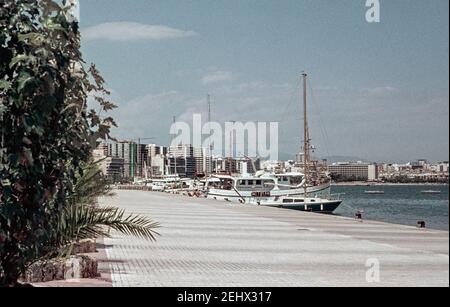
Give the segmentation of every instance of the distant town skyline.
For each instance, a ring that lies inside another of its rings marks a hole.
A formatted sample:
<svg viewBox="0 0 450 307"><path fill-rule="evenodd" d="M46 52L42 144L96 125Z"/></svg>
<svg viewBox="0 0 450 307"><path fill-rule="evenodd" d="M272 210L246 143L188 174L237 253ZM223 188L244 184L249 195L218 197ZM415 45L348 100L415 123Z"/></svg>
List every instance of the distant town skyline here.
<svg viewBox="0 0 450 307"><path fill-rule="evenodd" d="M431 2L412 0L407 5L400 1L381 1L381 23L371 25L365 21L365 0L319 1L204 1L159 1L137 0L127 2L115 0L79 1L83 52L86 59L96 63L105 78L119 109L113 114L120 127L113 132L118 138L129 139L156 137L155 143L170 144L169 130L173 117L188 122L193 113L207 113L206 94L212 94L212 116L215 121L280 121L280 156L293 155L300 150L301 133L300 74L303 69L309 73L311 82L310 109L311 134L319 156L350 156L375 161L412 161L422 157L432 161L449 160L449 99L448 0L438 0Z"/></svg>

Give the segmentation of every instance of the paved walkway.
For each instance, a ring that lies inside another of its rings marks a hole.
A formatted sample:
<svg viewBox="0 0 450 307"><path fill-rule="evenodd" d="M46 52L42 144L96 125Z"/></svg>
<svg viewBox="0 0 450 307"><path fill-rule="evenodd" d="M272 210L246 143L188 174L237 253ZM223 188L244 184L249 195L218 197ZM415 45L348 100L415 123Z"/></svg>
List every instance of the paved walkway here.
<svg viewBox="0 0 450 307"><path fill-rule="evenodd" d="M118 206L130 212L147 215L162 224L161 235L156 243L116 234L105 242L114 286L205 286L210 287L257 286L449 286L449 232L422 230L410 227L373 222L360 223L352 219L280 209L245 205L234 205L223 202L152 192L130 191L117 191L117 197L101 200L101 204ZM380 266L380 283L366 283L367 259L378 259Z"/></svg>

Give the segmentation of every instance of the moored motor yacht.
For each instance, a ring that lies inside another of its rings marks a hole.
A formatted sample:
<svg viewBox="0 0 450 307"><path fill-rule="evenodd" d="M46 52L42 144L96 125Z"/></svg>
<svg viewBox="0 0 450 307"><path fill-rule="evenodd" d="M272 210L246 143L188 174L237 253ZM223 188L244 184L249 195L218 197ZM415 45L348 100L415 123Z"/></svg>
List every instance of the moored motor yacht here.
<svg viewBox="0 0 450 307"><path fill-rule="evenodd" d="M252 203L256 204L257 201L270 202L276 201L279 197L304 197L306 188L306 193L315 197L327 197L330 193L330 183L328 182L318 185L304 187L307 183L304 179L304 174L300 173L287 173L281 174L263 173L265 174L235 176L227 175L219 175L211 177L206 183L206 194L208 198L245 203Z"/></svg>

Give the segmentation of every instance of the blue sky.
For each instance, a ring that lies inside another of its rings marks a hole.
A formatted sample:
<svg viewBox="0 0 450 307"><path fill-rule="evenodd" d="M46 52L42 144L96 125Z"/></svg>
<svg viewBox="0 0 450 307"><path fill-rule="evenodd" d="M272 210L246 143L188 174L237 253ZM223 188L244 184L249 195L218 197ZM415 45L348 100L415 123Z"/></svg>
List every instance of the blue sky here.
<svg viewBox="0 0 450 307"><path fill-rule="evenodd" d="M173 116L188 121L194 112L206 114L206 94L211 93L213 102L213 119L217 121L280 121L280 152L290 154L298 151L301 131L300 99L298 85L301 70L308 71L311 82L311 126L313 141L319 149L317 156L342 155L359 157L377 161L405 161L423 157L434 161L448 160L449 120L449 46L448 0L381 0L381 23L371 25L365 21L365 0L295 0L230 0L206 1L168 0L160 1L138 0L80 0L83 53L86 60L97 64L112 91L119 108L114 114L120 126L115 132L120 138L156 137L156 143L169 144L169 129Z"/></svg>

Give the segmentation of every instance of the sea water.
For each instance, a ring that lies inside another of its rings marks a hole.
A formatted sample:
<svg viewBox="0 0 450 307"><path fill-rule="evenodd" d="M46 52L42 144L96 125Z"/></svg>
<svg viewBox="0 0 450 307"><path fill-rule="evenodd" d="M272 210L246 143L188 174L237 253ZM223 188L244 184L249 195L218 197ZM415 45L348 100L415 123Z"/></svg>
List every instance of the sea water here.
<svg viewBox="0 0 450 307"><path fill-rule="evenodd" d="M357 210L364 210L363 216L366 219L407 225L416 226L418 221L425 221L428 228L443 230L449 230L449 189L448 185L414 185L406 186L402 185L386 186L332 186L332 193L343 193L343 203L335 212L335 214L350 217L354 217ZM425 194L421 192L430 190L442 192L438 194ZM385 194L367 194L366 191L383 191Z"/></svg>

